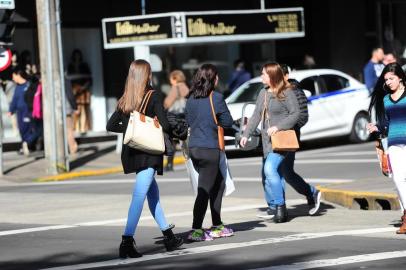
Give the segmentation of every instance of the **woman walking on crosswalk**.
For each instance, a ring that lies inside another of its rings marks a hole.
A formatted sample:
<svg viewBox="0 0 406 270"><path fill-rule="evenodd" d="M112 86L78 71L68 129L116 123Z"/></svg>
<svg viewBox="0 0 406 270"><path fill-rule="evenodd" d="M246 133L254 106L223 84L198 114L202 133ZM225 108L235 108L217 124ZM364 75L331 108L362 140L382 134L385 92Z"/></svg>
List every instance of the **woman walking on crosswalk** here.
<svg viewBox="0 0 406 270"><path fill-rule="evenodd" d="M388 140L388 150L393 179L397 189L402 207L404 210L402 218L402 225L396 233L401 234L406 234L406 169L405 165L406 155L406 93L405 88L406 80L406 76L400 65L396 63L386 65L371 95L371 101L369 111L375 110L376 116L377 124L369 123L367 127L369 132L387 136Z"/></svg>

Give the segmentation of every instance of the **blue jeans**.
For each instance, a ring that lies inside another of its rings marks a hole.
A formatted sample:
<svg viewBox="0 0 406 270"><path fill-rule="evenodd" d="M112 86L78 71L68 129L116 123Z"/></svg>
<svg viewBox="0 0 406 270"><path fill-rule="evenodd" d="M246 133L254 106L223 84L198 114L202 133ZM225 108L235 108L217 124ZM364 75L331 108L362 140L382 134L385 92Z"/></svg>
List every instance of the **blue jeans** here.
<svg viewBox="0 0 406 270"><path fill-rule="evenodd" d="M131 203L129 209L127 222L124 234L126 236L133 236L140 218L143 207L144 202L146 196L151 213L158 225L162 232L170 227L169 226L165 218L163 210L160 203L159 196L159 191L157 183L155 179L155 169L151 168L148 168L138 172L136 177L136 181L134 185Z"/></svg>
<svg viewBox="0 0 406 270"><path fill-rule="evenodd" d="M263 172L265 176L264 187L266 201L275 206L279 206L285 204L284 192L285 188L284 181L279 170L280 165L284 159L283 155L276 153L269 153L265 160Z"/></svg>
<svg viewBox="0 0 406 270"><path fill-rule="evenodd" d="M279 170L283 178L283 186L285 191L285 182L291 185L294 190L300 194L306 197L309 205L314 204L313 194L316 190L316 188L310 184L306 183L304 179L294 171L295 152L288 152L280 166ZM275 208L275 204L271 193L266 193L265 198L267 203L270 208ZM264 189L265 178L264 169L262 169L262 174ZM265 165L265 158L264 160L263 160Z"/></svg>

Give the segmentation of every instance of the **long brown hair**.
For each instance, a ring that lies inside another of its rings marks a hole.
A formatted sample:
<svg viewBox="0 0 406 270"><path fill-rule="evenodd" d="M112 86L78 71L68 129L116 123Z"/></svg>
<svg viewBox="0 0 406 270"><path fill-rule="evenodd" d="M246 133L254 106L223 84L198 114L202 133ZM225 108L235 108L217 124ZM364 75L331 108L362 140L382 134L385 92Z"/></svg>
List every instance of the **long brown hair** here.
<svg viewBox="0 0 406 270"><path fill-rule="evenodd" d="M125 88L124 92L122 96L118 101L117 109L124 113L128 114L135 110L138 110L141 104L145 91L149 85L149 81L151 73L151 66L147 61L140 59L133 61L130 65L128 75L126 81Z"/></svg>
<svg viewBox="0 0 406 270"><path fill-rule="evenodd" d="M285 81L283 71L281 67L278 63L274 62L264 64L263 68L268 75L270 79L270 87L275 90L274 95L275 93L276 97L280 100L285 98L284 91L291 88L289 83Z"/></svg>

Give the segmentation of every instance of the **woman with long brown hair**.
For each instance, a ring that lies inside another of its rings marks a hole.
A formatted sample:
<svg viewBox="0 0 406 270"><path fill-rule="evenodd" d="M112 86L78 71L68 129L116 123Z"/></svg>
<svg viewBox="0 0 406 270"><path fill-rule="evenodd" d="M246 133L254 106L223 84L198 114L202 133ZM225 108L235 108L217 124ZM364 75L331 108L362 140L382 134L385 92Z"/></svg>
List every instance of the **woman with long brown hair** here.
<svg viewBox="0 0 406 270"><path fill-rule="evenodd" d="M155 155L131 148L123 144L121 156L122 163L125 174L133 173L137 174L133 191L132 200L129 209L127 222L120 246L119 253L120 257L124 258L129 257L138 257L143 256L135 249L135 242L133 237L140 217L145 199L147 197L149 207L152 214L164 236L164 244L167 250L171 251L182 245L183 240L173 234L172 230L175 225L168 224L165 218L160 202L158 185L155 179L155 172L159 175L163 175L163 154ZM113 114L108 121L106 129L113 132L125 133L131 113L135 110L139 110L143 99L146 93L153 91L146 108L146 115L153 118L157 117L162 127L165 132L170 132L170 126L164 112L163 103L163 99L158 93L154 92L150 84L151 76L151 68L149 63L144 60L136 60L131 63L127 79L123 96L119 99L116 111Z"/></svg>
<svg viewBox="0 0 406 270"><path fill-rule="evenodd" d="M283 179L279 170L279 167L287 153L273 151L270 136L281 130L286 130L293 129L299 118L300 113L298 100L289 83L284 78L283 71L278 63L272 62L264 65L262 71L262 81L266 87L261 91L257 99L254 113L251 117L240 141L240 145L244 147L248 139L262 120L261 130L263 149L263 153L265 161L264 167L265 181L264 189L266 197L272 197L276 206L274 218L274 222L279 223L286 222L288 217L285 203Z"/></svg>

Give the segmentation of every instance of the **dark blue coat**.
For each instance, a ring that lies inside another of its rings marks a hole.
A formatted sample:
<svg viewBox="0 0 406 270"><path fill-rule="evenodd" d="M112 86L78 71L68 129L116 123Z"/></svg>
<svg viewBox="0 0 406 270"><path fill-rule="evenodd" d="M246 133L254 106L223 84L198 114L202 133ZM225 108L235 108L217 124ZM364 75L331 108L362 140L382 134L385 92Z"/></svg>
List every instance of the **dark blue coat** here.
<svg viewBox="0 0 406 270"><path fill-rule="evenodd" d="M217 127L212 115L209 97L203 98L194 98L192 94L187 100L185 113L187 122L190 128L189 147L210 148L218 149L218 142ZM225 128L231 127L233 122L231 115L225 102L222 94L214 91L213 94L213 102L219 125Z"/></svg>

